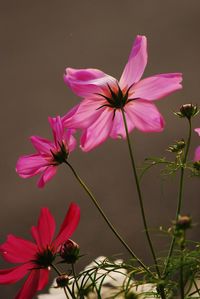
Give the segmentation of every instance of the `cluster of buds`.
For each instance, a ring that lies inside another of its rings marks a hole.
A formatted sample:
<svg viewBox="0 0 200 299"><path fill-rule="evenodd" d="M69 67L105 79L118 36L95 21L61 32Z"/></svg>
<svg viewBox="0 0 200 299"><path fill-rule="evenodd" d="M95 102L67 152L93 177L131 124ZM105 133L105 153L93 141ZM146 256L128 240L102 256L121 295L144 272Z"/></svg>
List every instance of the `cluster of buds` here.
<svg viewBox="0 0 200 299"><path fill-rule="evenodd" d="M72 240L70 239L62 245L60 251L60 255L63 260L63 263L72 264L74 264L77 260L79 257L79 253L80 249L78 244Z"/></svg>
<svg viewBox="0 0 200 299"><path fill-rule="evenodd" d="M183 139L179 141L176 141L176 143L172 145L171 144L168 148L168 151L175 153L180 153L178 154L182 153L182 152L185 147L185 142Z"/></svg>
<svg viewBox="0 0 200 299"><path fill-rule="evenodd" d="M175 115L176 115L182 118L185 117L189 120L193 117L197 115L199 113L199 109L198 109L197 105L191 104L185 104L180 107L180 111L175 113Z"/></svg>

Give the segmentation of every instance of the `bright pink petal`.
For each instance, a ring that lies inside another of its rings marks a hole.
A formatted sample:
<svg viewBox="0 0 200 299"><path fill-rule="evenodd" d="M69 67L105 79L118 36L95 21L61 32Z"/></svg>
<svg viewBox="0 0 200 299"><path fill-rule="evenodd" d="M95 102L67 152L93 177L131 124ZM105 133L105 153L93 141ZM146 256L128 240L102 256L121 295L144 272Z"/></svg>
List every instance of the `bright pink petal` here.
<svg viewBox="0 0 200 299"><path fill-rule="evenodd" d="M106 104L105 100L97 96L94 98L89 98L85 99L80 103L78 107L76 105L76 112L71 115L73 116L69 117L68 118L68 113L67 115L63 117L63 122L65 127L70 128L86 128L96 121L97 118L101 115L102 111L101 106L105 104Z"/></svg>
<svg viewBox="0 0 200 299"><path fill-rule="evenodd" d="M48 209L49 208L42 208L39 217L37 226L33 226L31 230L32 235L36 242L38 246L41 250L45 248L49 245L51 245L55 230L55 221L52 215Z"/></svg>
<svg viewBox="0 0 200 299"><path fill-rule="evenodd" d="M32 270L30 274L24 284L20 291L15 298L16 299L32 299L37 291L38 286L40 277L40 274L38 270Z"/></svg>
<svg viewBox="0 0 200 299"><path fill-rule="evenodd" d="M63 140L64 128L63 124L62 123L61 117L59 116L58 116L54 118L49 117L48 119L50 124L50 126L51 126L54 137L54 141L56 146L59 147L59 144L61 144Z"/></svg>
<svg viewBox="0 0 200 299"><path fill-rule="evenodd" d="M123 118L121 110L117 109L119 110L116 110L114 120L113 118L113 123L111 132L110 133L110 137L115 139L120 138L126 138L126 134L124 124ZM131 118L126 113L126 120L128 128L128 131L131 132L134 128L135 126Z"/></svg>
<svg viewBox="0 0 200 299"><path fill-rule="evenodd" d="M64 140L66 141L68 152L70 153L76 148L77 142L74 136L72 135L74 134L76 130L72 129L68 129L65 131Z"/></svg>
<svg viewBox="0 0 200 299"><path fill-rule="evenodd" d="M40 274L39 282L37 290L39 291L43 289L47 284L49 279L49 272L51 272L47 269L41 269L39 270Z"/></svg>
<svg viewBox="0 0 200 299"><path fill-rule="evenodd" d="M28 178L38 174L45 170L49 163L47 160L40 155L36 154L32 154L32 155L23 156L18 159L16 166L16 171L20 177L24 178Z"/></svg>
<svg viewBox="0 0 200 299"><path fill-rule="evenodd" d="M155 105L147 101L141 100L137 100L130 102L125 106L125 110L128 116L132 121L134 124L136 128L144 132L159 132L163 130L164 126L164 120L163 118L157 109Z"/></svg>
<svg viewBox="0 0 200 299"><path fill-rule="evenodd" d="M200 161L200 146L198 146L195 151L194 160L195 161Z"/></svg>
<svg viewBox="0 0 200 299"><path fill-rule="evenodd" d="M80 210L79 206L74 203L71 203L68 211L62 225L61 224L61 228L58 234L58 235L53 243L54 247L57 248L63 243L69 239L75 230L79 222L80 218Z"/></svg>
<svg viewBox="0 0 200 299"><path fill-rule="evenodd" d="M51 155L51 151L53 147L54 149L54 144L50 141L44 138L42 138L38 136L31 136L30 139L33 145L38 152L38 153L42 155L42 154L47 155Z"/></svg>
<svg viewBox="0 0 200 299"><path fill-rule="evenodd" d="M180 73L170 73L168 74L161 74L150 77L142 80L134 85L130 92L130 98L134 97L135 98L139 98L147 100L156 100L161 98L173 92L182 88L181 81L182 83L182 74Z"/></svg>
<svg viewBox="0 0 200 299"><path fill-rule="evenodd" d="M197 133L198 133L199 137L200 135L200 128L197 128L193 130Z"/></svg>
<svg viewBox="0 0 200 299"><path fill-rule="evenodd" d="M105 141L108 137L112 128L114 110L110 108L101 108L101 114L98 118L91 126L86 129L81 137L81 149L86 152L91 150Z"/></svg>
<svg viewBox="0 0 200 299"><path fill-rule="evenodd" d="M119 82L119 84L122 89L126 87L130 87L133 83L135 83L139 81L143 73L147 63L147 40L145 36L142 36L138 35L135 40L132 49L127 63L125 67Z"/></svg>
<svg viewBox="0 0 200 299"><path fill-rule="evenodd" d="M18 281L24 277L28 272L30 267L29 264L24 264L13 268L0 270L0 284L9 284L14 283Z"/></svg>
<svg viewBox="0 0 200 299"><path fill-rule="evenodd" d="M2 256L6 261L14 263L24 263L31 260L35 254L37 250L37 248L35 244L31 242L15 236L11 234L7 236L7 238L6 242L1 245L0 248L0 252Z"/></svg>
<svg viewBox="0 0 200 299"><path fill-rule="evenodd" d="M51 180L53 178L57 171L57 166L50 166L47 168L46 169L41 176L37 184L37 185L39 188L43 188L47 182Z"/></svg>
<svg viewBox="0 0 200 299"><path fill-rule="evenodd" d="M73 92L79 96L83 97L87 97L92 95L93 94L98 93L102 93L105 87L106 89L108 84L112 86L112 85L116 83L116 79L112 77L97 69L79 69L67 68L65 73L64 76L64 82L71 88Z"/></svg>

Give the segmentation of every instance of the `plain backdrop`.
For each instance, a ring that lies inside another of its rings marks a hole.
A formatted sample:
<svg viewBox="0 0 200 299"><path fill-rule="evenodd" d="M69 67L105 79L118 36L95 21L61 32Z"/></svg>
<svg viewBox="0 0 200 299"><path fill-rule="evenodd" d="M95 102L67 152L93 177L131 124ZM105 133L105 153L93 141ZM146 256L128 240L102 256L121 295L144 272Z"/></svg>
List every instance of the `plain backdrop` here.
<svg viewBox="0 0 200 299"><path fill-rule="evenodd" d="M136 34L147 35L149 59L144 77L160 73L183 72L183 89L155 103L167 122L163 133L144 134L135 130L131 135L138 166L141 166L146 157L155 156L165 156L173 158L165 149L177 139L187 138L187 122L174 116L173 112L178 110L182 103L199 103L200 77L200 0L124 0L85 0L79 1L60 0L56 1L48 0L37 1L23 0L14 1L0 0L0 83L1 103L0 116L1 124L0 171L1 195L0 224L0 242L4 242L9 232L29 239L30 227L35 224L41 207L49 207L59 226L72 200L81 206L81 220L73 239L81 245L81 253L85 255L78 265L79 269L99 255L112 256L116 254L124 258L129 258L128 254L106 225L87 196L75 180L69 169L65 165L60 166L57 176L40 191L36 186L36 178L24 180L18 177L15 171L15 165L19 156L32 153L33 149L28 138L31 134L51 138L51 132L47 120L48 116L62 115L79 102L79 98L72 93L63 82L63 73L66 66L78 68L97 68L119 79L126 62ZM132 175L126 142L121 140L109 140L89 153L84 153L78 148L70 157L70 161L91 188L107 215L135 252L147 263L152 263L143 228L135 186ZM145 209L157 253L163 254L169 246L169 240L158 233L158 226L169 227L175 215L178 183L177 175L160 178L160 167L151 170L142 181ZM191 214L195 223L199 222L200 211L199 206L199 179L190 179L187 173L182 212ZM0 287L0 299L12 299L21 285L19 284ZM192 160L194 147L200 144L200 138L194 134L190 156ZM190 233L191 238L198 240L200 230L197 225ZM200 127L199 117L194 120L194 127ZM10 266L1 261L1 268Z"/></svg>

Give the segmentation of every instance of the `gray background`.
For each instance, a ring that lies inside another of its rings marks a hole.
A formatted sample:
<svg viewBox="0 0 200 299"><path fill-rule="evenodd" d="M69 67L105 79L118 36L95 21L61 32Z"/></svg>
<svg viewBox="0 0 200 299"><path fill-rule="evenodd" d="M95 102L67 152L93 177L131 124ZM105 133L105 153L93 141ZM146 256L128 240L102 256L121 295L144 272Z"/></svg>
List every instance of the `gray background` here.
<svg viewBox="0 0 200 299"><path fill-rule="evenodd" d="M85 68L90 67L98 68L115 77L119 78L127 59L134 39L137 34L145 34L148 39L149 62L144 76L170 72L184 72L184 89L156 103L167 121L164 133L143 134L134 130L131 136L139 166L146 156L169 155L165 150L174 140L187 136L186 120L178 120L173 114L182 103L189 102L199 103L200 37L200 0L152 0L124 1L112 0L94 1L90 0L74 1L63 0L53 1L49 0L37 1L0 1L0 32L1 46L0 50L1 134L1 167L0 180L1 184L0 241L3 243L8 233L29 238L29 228L36 222L41 207L48 206L54 214L57 223L61 222L71 201L77 202L81 208L81 222L73 238L80 243L82 253L87 254L79 263L80 268L90 260L99 255L109 256L119 253L128 259L128 254L109 230L84 192L79 186L70 172L63 164L55 178L41 191L36 186L36 178L24 180L19 178L15 172L16 161L20 155L32 153L33 149L27 138L31 135L38 135L51 138L47 117L65 113L80 100L64 85L62 77L65 67ZM152 262L143 232L143 228L126 145L124 141L108 140L102 145L89 153L83 153L78 149L70 156L70 161L92 189L106 213L137 254L147 262ZM159 168L149 172L143 181L145 204L149 225L154 233L153 240L159 253L167 249L168 238L158 236L157 230L160 225L169 226L175 214L177 191L177 177L159 179ZM195 222L199 223L199 180L193 179L184 194L183 212L192 214ZM0 288L1 298L6 299L13 298L19 288L19 284ZM189 235L198 241L199 229L195 228ZM194 146L200 144L198 136L194 135L194 144L190 154L192 159ZM200 127L199 118L195 120L195 127ZM2 267L8 266L1 262Z"/></svg>

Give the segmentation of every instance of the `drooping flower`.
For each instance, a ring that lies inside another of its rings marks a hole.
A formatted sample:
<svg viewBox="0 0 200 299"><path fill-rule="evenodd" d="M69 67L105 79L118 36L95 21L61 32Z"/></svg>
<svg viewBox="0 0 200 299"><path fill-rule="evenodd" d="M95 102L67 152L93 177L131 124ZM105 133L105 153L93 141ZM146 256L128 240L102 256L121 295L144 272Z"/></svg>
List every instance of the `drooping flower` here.
<svg viewBox="0 0 200 299"><path fill-rule="evenodd" d="M72 134L75 131L70 129L66 130L59 115L55 118L49 118L49 122L52 129L54 141L47 140L38 136L31 136L30 139L37 153L20 157L17 161L16 170L20 177L24 178L28 178L36 175L42 173L38 182L38 187L43 188L47 181L48 181L56 174L57 170L57 166L66 160L70 152L74 150L76 145L76 141Z"/></svg>
<svg viewBox="0 0 200 299"><path fill-rule="evenodd" d="M200 160L200 146L198 146L195 151L194 160L195 162L199 162ZM197 132L200 137L200 128L196 128L195 131L196 132Z"/></svg>
<svg viewBox="0 0 200 299"><path fill-rule="evenodd" d="M82 102L76 106L68 113L63 118L65 127L81 128L83 132L81 139L81 146L84 151L89 151L103 142L110 136L112 138L117 138L120 136L126 138L122 114L122 109L124 110L127 122L129 133L135 128L144 132L159 132L163 130L164 125L164 121L153 102L153 101L161 98L177 90L181 89L182 73L174 73L160 74L140 80L147 64L147 41L145 36L137 36L134 43L127 63L119 81L112 77L97 69L77 69L67 68L64 77L65 83L71 88L74 93L83 98Z"/></svg>
<svg viewBox="0 0 200 299"><path fill-rule="evenodd" d="M42 208L38 221L38 225L32 227L31 232L33 238L35 242L32 242L12 235L8 235L6 242L0 246L0 253L4 260L18 265L12 268L0 270L0 284L9 284L17 282L26 275L28 276L24 284L15 299L31 299L37 291L42 290L48 282L49 270L61 245L68 240L75 230L79 222L80 216L80 209L75 203L71 203L57 237L53 240L55 229L55 220L47 208Z"/></svg>

